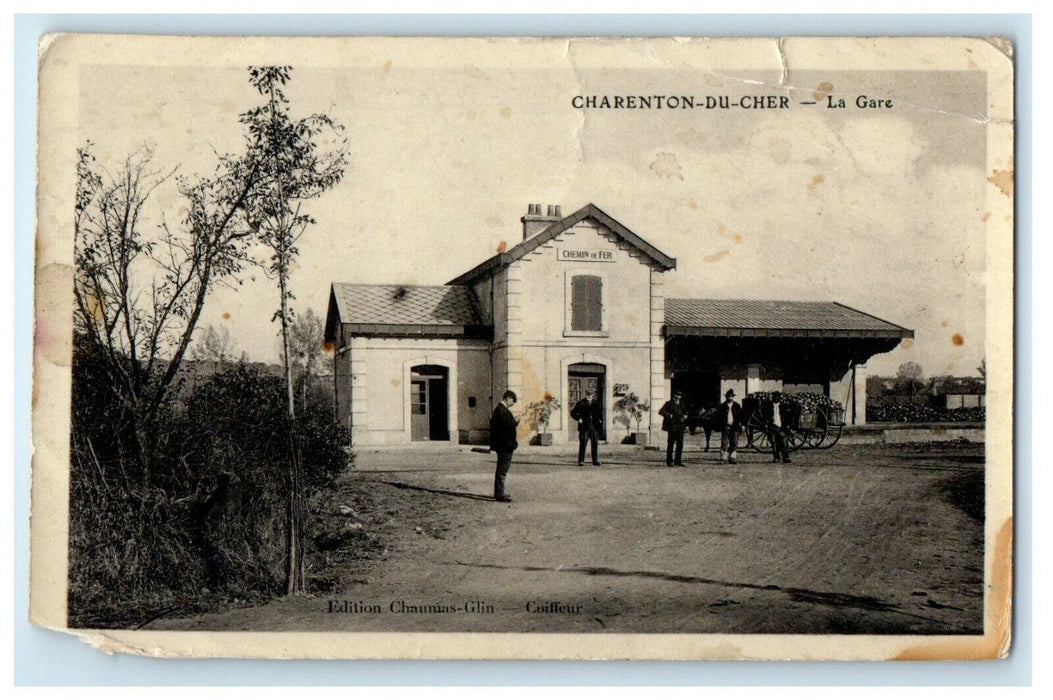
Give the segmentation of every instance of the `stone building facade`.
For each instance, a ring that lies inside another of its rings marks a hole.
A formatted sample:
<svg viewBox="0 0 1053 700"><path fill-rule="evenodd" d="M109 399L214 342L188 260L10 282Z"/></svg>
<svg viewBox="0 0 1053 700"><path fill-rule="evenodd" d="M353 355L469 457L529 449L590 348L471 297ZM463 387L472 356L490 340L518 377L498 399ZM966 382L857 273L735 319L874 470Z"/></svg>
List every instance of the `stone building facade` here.
<svg viewBox="0 0 1053 700"><path fill-rule="evenodd" d="M716 404L729 387L741 395L757 390L816 391L845 402L848 422L862 423L865 413L865 362L875 353L888 351L914 332L837 303L666 298L664 281L677 262L592 203L565 217L558 206L531 205L523 219L523 241L443 285L428 286L332 284L325 339L333 347L337 420L350 427L356 445L408 444L415 442L484 443L492 406L507 388L518 393L520 409L551 395L562 403L547 426L557 444L575 439L568 408L589 389L595 389L603 407L604 427L609 440L620 434L612 408L619 396L631 391L651 406L642 426L656 433L662 421L657 411L673 389L682 389L694 405ZM532 426L521 425L524 439Z"/></svg>

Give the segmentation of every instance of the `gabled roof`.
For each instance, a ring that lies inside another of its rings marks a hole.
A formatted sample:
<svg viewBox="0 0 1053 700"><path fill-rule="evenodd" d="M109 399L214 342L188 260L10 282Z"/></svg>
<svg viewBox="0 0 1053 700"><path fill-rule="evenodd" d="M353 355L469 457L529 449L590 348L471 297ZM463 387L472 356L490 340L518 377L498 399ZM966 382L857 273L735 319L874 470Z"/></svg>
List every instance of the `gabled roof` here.
<svg viewBox="0 0 1053 700"><path fill-rule="evenodd" d="M345 324L353 335L394 336L488 337L490 330L483 322L478 302L470 287L445 285L439 286L373 285L334 283L331 289L329 314L338 316L327 320L327 340L332 341L336 323Z"/></svg>
<svg viewBox="0 0 1053 700"><path fill-rule="evenodd" d="M450 285L459 285L470 284L480 277L495 270L505 267L522 258L542 245L550 241L587 218L591 218L606 227L621 239L641 253L654 264L665 270L675 269L676 259L668 256L591 203L582 208L508 250L490 258L466 273L450 281Z"/></svg>
<svg viewBox="0 0 1053 700"><path fill-rule="evenodd" d="M755 300L703 299L671 299L665 301L665 336L686 335L699 336L885 338L913 338L913 331L836 302L810 302Z"/></svg>

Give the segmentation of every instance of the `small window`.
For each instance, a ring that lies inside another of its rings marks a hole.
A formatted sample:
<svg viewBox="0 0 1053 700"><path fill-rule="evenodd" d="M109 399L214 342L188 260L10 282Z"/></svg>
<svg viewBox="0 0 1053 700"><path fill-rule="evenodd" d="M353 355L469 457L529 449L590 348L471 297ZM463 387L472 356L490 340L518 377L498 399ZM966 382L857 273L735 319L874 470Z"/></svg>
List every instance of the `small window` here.
<svg viewBox="0 0 1053 700"><path fill-rule="evenodd" d="M572 278L571 288L571 330L576 331L599 331L603 330L602 317L602 277L591 275L579 275Z"/></svg>

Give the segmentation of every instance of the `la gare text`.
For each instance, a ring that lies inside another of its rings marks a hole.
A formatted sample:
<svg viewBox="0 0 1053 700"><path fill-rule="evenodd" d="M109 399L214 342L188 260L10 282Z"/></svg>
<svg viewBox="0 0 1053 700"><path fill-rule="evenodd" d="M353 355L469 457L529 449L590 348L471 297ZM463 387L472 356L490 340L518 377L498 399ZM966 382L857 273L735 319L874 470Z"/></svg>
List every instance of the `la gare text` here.
<svg viewBox="0 0 1053 700"><path fill-rule="evenodd" d="M753 95L737 96L721 95L713 96L669 95L575 95L571 100L571 106L576 109L621 110L715 110L787 110L795 104L806 107L817 106L832 109L842 109L851 108L873 110L892 109L895 103L890 98L861 94L853 98L825 95L823 99L796 102L786 95Z"/></svg>

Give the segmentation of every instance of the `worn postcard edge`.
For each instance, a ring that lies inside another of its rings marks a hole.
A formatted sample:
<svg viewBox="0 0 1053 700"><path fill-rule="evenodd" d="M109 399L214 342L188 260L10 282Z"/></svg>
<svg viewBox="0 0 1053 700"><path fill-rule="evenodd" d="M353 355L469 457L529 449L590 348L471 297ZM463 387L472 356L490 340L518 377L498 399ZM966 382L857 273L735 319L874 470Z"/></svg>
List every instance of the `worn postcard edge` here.
<svg viewBox="0 0 1053 700"><path fill-rule="evenodd" d="M215 657L433 659L985 659L1005 657L1011 641L1013 420L1013 73L1011 44L1003 39L933 38L637 39L462 39L145 37L89 35L48 35L40 43L38 118L38 167L34 353L30 563L30 619L34 624L75 634L101 650L161 657ZM986 355L988 359L986 524L984 636L851 636L638 634L620 635L505 634L167 632L66 629L66 594L69 418L72 338L72 235L68 216L72 209L73 154L76 145L77 115L74 100L78 66L84 63L123 62L190 65L208 55L242 66L264 61L307 65L324 63L341 50L351 50L351 60L380 46L419 61L441 63L479 41L529 44L561 51L565 61L631 67L647 60L673 66L672 55L684 42L698 42L711 50L708 67L740 70L781 68L784 84L796 70L897 69L921 62L930 70L984 70L988 75L987 187L985 195L987 251ZM618 51L627 41L636 44L634 52Z"/></svg>

